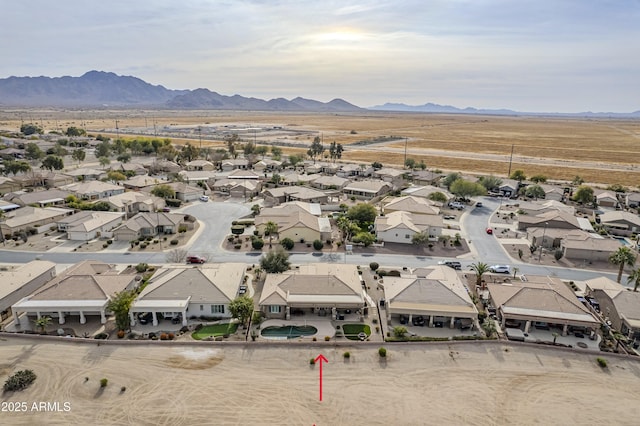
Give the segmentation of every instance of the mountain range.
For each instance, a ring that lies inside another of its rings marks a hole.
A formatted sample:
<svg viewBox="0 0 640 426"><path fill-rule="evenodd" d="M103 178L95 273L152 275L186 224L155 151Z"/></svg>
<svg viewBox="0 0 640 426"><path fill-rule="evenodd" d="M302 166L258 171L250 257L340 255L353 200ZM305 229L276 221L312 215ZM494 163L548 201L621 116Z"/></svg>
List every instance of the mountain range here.
<svg viewBox="0 0 640 426"><path fill-rule="evenodd" d="M339 98L325 103L319 101L297 97L291 100L280 98L268 100L237 95L227 96L203 88L192 90L172 90L159 85L153 85L133 76L121 76L111 72L90 71L79 77L14 77L0 79L0 107L36 107L107 108L111 107L132 108L200 109L262 111L317 112L359 112L368 110L408 112L493 115L529 115L591 117L640 118L640 111L628 113L590 112L571 113L527 112L520 112L507 109L496 109L458 108L453 106L430 103L414 106L401 103L387 103L367 108L362 108Z"/></svg>

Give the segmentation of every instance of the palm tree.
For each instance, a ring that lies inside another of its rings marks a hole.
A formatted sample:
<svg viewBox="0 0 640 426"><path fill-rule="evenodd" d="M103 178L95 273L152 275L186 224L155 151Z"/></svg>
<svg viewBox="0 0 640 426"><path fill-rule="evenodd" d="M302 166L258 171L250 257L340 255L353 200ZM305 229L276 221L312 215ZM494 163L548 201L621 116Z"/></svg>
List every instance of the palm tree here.
<svg viewBox="0 0 640 426"><path fill-rule="evenodd" d="M617 282L620 283L622 278L623 270L625 265L631 266L635 266L636 257L632 251L627 247L620 247L616 252L612 253L609 257L609 262L615 265L619 265L619 269L617 277Z"/></svg>
<svg viewBox="0 0 640 426"><path fill-rule="evenodd" d="M278 232L278 226L275 222L271 221L268 221L265 225L264 233L269 235L269 248L272 248L272 238L273 234Z"/></svg>
<svg viewBox="0 0 640 426"><path fill-rule="evenodd" d="M471 265L471 269L475 272L476 276L476 285L481 287L482 283L482 278L483 274L489 272L489 267L486 263L480 262L478 262Z"/></svg>
<svg viewBox="0 0 640 426"><path fill-rule="evenodd" d="M46 327L50 325L52 321L51 317L46 316L42 316L36 320L35 321L35 326L40 327L41 333L45 334L46 330Z"/></svg>
<svg viewBox="0 0 640 426"><path fill-rule="evenodd" d="M633 283L634 287L632 291L637 292L637 290L640 285L640 268L636 269L634 269L629 275L626 282L630 284Z"/></svg>

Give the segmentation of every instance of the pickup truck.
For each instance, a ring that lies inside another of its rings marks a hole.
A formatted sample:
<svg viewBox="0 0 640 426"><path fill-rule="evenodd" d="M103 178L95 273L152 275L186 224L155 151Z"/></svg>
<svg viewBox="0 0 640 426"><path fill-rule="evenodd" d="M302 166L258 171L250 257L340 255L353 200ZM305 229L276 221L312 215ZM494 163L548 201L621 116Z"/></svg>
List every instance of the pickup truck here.
<svg viewBox="0 0 640 426"><path fill-rule="evenodd" d="M453 201L448 204L448 207L452 209L462 210L464 209L464 205L463 204L459 202Z"/></svg>

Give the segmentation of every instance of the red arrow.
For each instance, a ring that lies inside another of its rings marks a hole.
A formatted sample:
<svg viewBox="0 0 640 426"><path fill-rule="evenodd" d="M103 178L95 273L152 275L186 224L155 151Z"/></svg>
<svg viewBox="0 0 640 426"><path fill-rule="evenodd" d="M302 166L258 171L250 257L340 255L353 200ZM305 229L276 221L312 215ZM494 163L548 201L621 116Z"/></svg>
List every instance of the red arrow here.
<svg viewBox="0 0 640 426"><path fill-rule="evenodd" d="M322 369L323 361L328 363L328 360L321 354L320 354L315 358L315 362L320 364L319 365L319 400L321 401L323 400L322 383L323 376Z"/></svg>

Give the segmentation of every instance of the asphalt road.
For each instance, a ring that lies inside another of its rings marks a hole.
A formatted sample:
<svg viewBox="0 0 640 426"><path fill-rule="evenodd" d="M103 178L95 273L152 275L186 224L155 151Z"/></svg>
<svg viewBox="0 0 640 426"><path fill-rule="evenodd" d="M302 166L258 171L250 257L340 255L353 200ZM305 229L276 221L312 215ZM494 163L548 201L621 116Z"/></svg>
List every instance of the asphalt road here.
<svg viewBox="0 0 640 426"><path fill-rule="evenodd" d="M605 275L615 280L615 274L586 270L526 264L508 256L495 236L486 234L489 218L499 206L500 200L486 197L482 199L484 207L478 208L469 208L461 217L462 234L466 235L472 250L471 255L465 259L454 259L461 261L464 270L468 270L471 264L479 261L489 264L507 264L518 267L519 273L529 275L548 275L566 279L582 280ZM232 221L250 213L250 206L231 202L202 202L188 206L180 210L198 218L202 225L195 241L187 248L190 254L200 255L207 258L210 262L236 262L254 264L259 263L260 255L256 254L223 251L221 244L229 233ZM35 259L47 260L60 264L72 264L83 260L92 259L113 263L134 265L138 263L160 264L166 262L166 253L41 253L0 250L0 263L25 263ZM343 251L329 254L311 253L291 253L290 261L295 264L322 262L333 262L366 265L374 261L382 265L411 268L432 265L443 259L426 256L416 256L381 254L347 254Z"/></svg>

